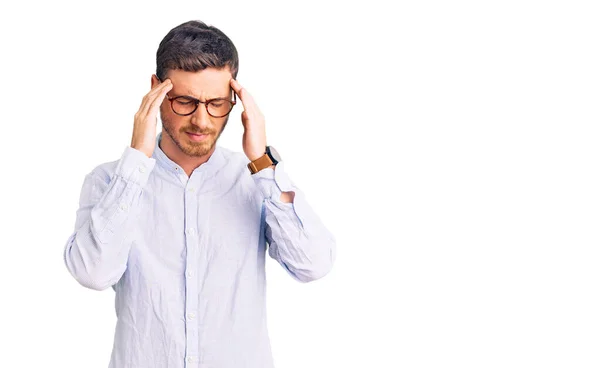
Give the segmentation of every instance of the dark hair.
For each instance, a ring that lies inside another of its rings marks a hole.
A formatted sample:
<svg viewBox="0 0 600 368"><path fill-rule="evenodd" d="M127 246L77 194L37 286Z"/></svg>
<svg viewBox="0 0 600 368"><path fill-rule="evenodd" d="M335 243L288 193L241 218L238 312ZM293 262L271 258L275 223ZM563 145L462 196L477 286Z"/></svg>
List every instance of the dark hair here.
<svg viewBox="0 0 600 368"><path fill-rule="evenodd" d="M229 67L233 78L237 77L239 64L237 51L232 41L221 31L215 27L196 20L192 20L184 23L170 30L160 43L156 56L157 67L156 74L163 81L168 71L180 69L185 71L196 72L211 67L219 69Z"/></svg>

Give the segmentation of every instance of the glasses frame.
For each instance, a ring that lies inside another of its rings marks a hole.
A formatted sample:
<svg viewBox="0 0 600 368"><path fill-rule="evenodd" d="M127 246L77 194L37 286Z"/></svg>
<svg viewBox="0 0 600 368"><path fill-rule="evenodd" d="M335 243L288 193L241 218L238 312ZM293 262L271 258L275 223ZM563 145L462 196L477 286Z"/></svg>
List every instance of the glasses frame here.
<svg viewBox="0 0 600 368"><path fill-rule="evenodd" d="M180 116L187 116L191 115L197 111L199 104L204 104L207 112L210 116L216 118L220 118L225 117L230 114L237 101L235 92L232 87L231 89L233 92L233 102L227 98L219 98L209 99L205 101L202 101L194 97L187 95L182 95L170 97L167 92L166 96L167 100L169 100L172 111L176 114ZM189 113L185 114L181 114L175 111L173 104L174 100L181 97L185 97L195 103L195 108ZM231 107L229 111L225 114L221 116L216 116L210 113L208 106L211 102L216 101L224 101L231 103ZM157 79L162 83L163 82L157 75Z"/></svg>

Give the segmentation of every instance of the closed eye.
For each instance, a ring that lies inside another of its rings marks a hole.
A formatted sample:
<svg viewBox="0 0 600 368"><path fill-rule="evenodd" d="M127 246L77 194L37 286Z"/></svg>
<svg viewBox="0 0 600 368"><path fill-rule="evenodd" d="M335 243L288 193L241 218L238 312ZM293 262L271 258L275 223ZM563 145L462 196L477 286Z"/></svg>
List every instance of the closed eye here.
<svg viewBox="0 0 600 368"><path fill-rule="evenodd" d="M179 96L174 99L178 104L183 105L195 104L199 102L199 100L197 100L191 97L187 96Z"/></svg>

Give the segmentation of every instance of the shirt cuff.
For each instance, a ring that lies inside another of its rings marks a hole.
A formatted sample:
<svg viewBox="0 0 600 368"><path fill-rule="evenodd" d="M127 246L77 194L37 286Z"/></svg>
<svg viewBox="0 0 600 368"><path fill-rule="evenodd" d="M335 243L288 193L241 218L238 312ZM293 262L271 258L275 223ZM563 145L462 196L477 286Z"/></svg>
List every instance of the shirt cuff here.
<svg viewBox="0 0 600 368"><path fill-rule="evenodd" d="M116 169L115 174L123 178L127 181L135 183L143 187L146 183L150 174L154 167L156 162L156 158L149 158L142 152L129 146L127 146L124 151Z"/></svg>
<svg viewBox="0 0 600 368"><path fill-rule="evenodd" d="M283 191L284 192L292 191L296 192L297 188L294 187L293 184L285 171L283 162L279 162L274 169L270 168L266 168L256 173L251 175L264 197L273 201L279 204L292 205L291 203L282 202L280 198Z"/></svg>
<svg viewBox="0 0 600 368"><path fill-rule="evenodd" d="M279 162L274 169L266 168L256 173L251 175L267 201L267 208L271 210L276 209L286 212L293 211L300 222L301 229L304 229L305 224L311 223L315 215L308 203L302 190L294 184L285 171L284 162ZM291 191L295 193L293 201L289 203L281 201L281 193Z"/></svg>

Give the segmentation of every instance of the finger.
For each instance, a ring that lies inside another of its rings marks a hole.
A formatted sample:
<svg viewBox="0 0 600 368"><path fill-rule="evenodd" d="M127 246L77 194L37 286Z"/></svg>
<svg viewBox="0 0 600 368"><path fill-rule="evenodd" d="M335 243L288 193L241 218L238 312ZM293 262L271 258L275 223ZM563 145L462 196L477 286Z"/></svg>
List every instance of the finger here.
<svg viewBox="0 0 600 368"><path fill-rule="evenodd" d="M258 109L255 102L253 98L248 91L239 84L236 79L231 79L230 84L242 102L244 109L248 111L252 115L256 113Z"/></svg>
<svg viewBox="0 0 600 368"><path fill-rule="evenodd" d="M147 95L147 99L151 101L158 96L158 95L162 93L163 89L167 88L171 89L172 87L172 83L169 78L155 86L149 91Z"/></svg>
<svg viewBox="0 0 600 368"><path fill-rule="evenodd" d="M241 86L234 78L230 79L230 84L231 86L239 97L240 93L241 94L242 87Z"/></svg>
<svg viewBox="0 0 600 368"><path fill-rule="evenodd" d="M146 114L148 110L149 106L153 100L155 96L159 93L161 89L165 88L168 85L172 82L168 79L163 82L161 82L151 88L151 89L143 98L140 105L139 112L141 114Z"/></svg>
<svg viewBox="0 0 600 368"><path fill-rule="evenodd" d="M243 111L241 114L241 120L243 125L245 126L248 119L246 111Z"/></svg>
<svg viewBox="0 0 600 368"><path fill-rule="evenodd" d="M160 106L164 100L166 96L166 94L173 88L172 84L168 84L163 88L157 90L158 95L152 96L154 97L150 100L149 113L150 114L154 116L157 115Z"/></svg>
<svg viewBox="0 0 600 368"><path fill-rule="evenodd" d="M149 113L149 111L158 99L159 101L159 106L165 98L167 92L171 90L173 86L169 79L156 86L143 98L142 105L140 108L140 113L145 116Z"/></svg>

